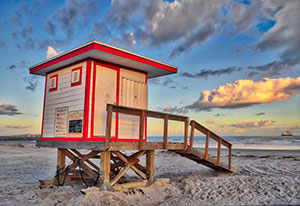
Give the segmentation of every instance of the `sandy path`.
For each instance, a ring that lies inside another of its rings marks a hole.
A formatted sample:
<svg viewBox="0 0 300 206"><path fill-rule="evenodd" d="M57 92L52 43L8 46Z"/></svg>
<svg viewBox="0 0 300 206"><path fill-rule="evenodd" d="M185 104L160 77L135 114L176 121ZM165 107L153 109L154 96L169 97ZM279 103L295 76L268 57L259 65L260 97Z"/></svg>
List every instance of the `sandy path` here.
<svg viewBox="0 0 300 206"><path fill-rule="evenodd" d="M20 147L5 145L1 144L0 149L0 205L222 205L226 204L233 205L258 205L267 204L300 205L300 152L259 152L235 151L233 158L233 165L239 169L234 175L221 174L172 153L160 151L156 153L156 161L155 172L157 177L167 177L171 179L171 183L167 184L163 183L156 183L150 187L146 188L139 188L132 190L126 190L119 192L97 192L85 196L80 193L80 189L85 187L81 184L64 186L63 187L39 188L39 179L47 179L52 178L55 172L56 162L56 149L36 148L32 146Z"/></svg>

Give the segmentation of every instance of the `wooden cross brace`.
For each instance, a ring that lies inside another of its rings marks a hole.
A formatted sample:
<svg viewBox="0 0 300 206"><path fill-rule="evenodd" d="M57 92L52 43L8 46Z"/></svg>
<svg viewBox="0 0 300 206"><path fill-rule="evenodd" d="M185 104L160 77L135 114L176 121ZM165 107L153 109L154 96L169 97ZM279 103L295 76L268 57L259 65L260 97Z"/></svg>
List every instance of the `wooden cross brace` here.
<svg viewBox="0 0 300 206"><path fill-rule="evenodd" d="M95 156L101 152L97 151L94 151L94 150L85 155L82 154L76 150L72 149L71 152L67 149L59 149L61 153L66 156L74 162L72 164L68 166L68 170L71 171L77 167L81 168L89 177L96 181L98 179L99 175L99 167L89 160L89 158L91 158ZM94 168L96 170L91 169L89 166L84 163L86 162Z"/></svg>
<svg viewBox="0 0 300 206"><path fill-rule="evenodd" d="M102 189L110 189L118 182L123 180L121 179L129 169L131 169L140 177L144 180L149 180L153 176L154 172L154 150L141 150L129 156L124 154L119 151L107 151L101 152L101 161L100 165L101 165L102 174L101 178L103 181ZM146 153L146 167L139 164L140 158ZM110 182L110 177L112 179Z"/></svg>

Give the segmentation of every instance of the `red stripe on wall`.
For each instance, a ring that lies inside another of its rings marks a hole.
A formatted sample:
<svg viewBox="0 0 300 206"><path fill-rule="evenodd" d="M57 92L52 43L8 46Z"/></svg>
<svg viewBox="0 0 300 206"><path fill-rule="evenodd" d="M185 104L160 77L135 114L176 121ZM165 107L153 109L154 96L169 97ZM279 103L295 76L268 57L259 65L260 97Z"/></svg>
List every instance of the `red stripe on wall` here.
<svg viewBox="0 0 300 206"><path fill-rule="evenodd" d="M91 76L91 60L87 60L86 67L86 80L85 93L84 110L83 130L83 137L85 141L88 137L88 130L89 124L88 126L89 120L89 110L90 94Z"/></svg>

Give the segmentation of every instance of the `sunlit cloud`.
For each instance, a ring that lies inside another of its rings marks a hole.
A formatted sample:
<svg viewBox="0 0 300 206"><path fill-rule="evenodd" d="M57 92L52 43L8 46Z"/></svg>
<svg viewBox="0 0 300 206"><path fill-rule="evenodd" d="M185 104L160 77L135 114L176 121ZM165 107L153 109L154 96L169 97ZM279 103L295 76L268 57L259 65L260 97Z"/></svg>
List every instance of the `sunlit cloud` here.
<svg viewBox="0 0 300 206"><path fill-rule="evenodd" d="M205 122L209 124L214 124L215 123L211 118L205 121Z"/></svg>
<svg viewBox="0 0 300 206"><path fill-rule="evenodd" d="M215 108L222 108L233 109L251 106L256 104L269 103L273 102L284 101L290 98L300 92L300 77L293 79L295 78L286 78L272 79L266 78L256 82L252 80L237 80L236 82L223 85L216 89L210 91L206 90L202 91L199 100L190 105L187 106L187 108L197 111L208 110Z"/></svg>
<svg viewBox="0 0 300 206"><path fill-rule="evenodd" d="M56 55L57 55L57 53L53 47L49 46L48 45L47 55L47 59L52 57Z"/></svg>
<svg viewBox="0 0 300 206"><path fill-rule="evenodd" d="M235 124L232 124L229 126L242 129L246 129L257 128L267 127L272 125L276 122L272 120L268 120L252 121L252 120L247 122L245 121L239 121Z"/></svg>

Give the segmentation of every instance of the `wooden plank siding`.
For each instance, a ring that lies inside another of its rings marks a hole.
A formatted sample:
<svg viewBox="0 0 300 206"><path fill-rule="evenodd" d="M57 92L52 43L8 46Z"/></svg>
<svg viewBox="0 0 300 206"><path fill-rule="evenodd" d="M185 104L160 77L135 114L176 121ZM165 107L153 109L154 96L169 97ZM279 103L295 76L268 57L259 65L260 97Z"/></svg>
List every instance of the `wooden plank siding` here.
<svg viewBox="0 0 300 206"><path fill-rule="evenodd" d="M43 137L54 137L55 115L55 111L57 108L68 107L69 111L75 111L84 110L85 83L86 69L86 62L83 62L57 71L56 71L47 75L48 80L48 84L46 89L45 112L44 114ZM76 68L82 66L82 76L81 85L71 87L71 73L72 69ZM49 77L58 74L58 86L57 91L49 92Z"/></svg>

